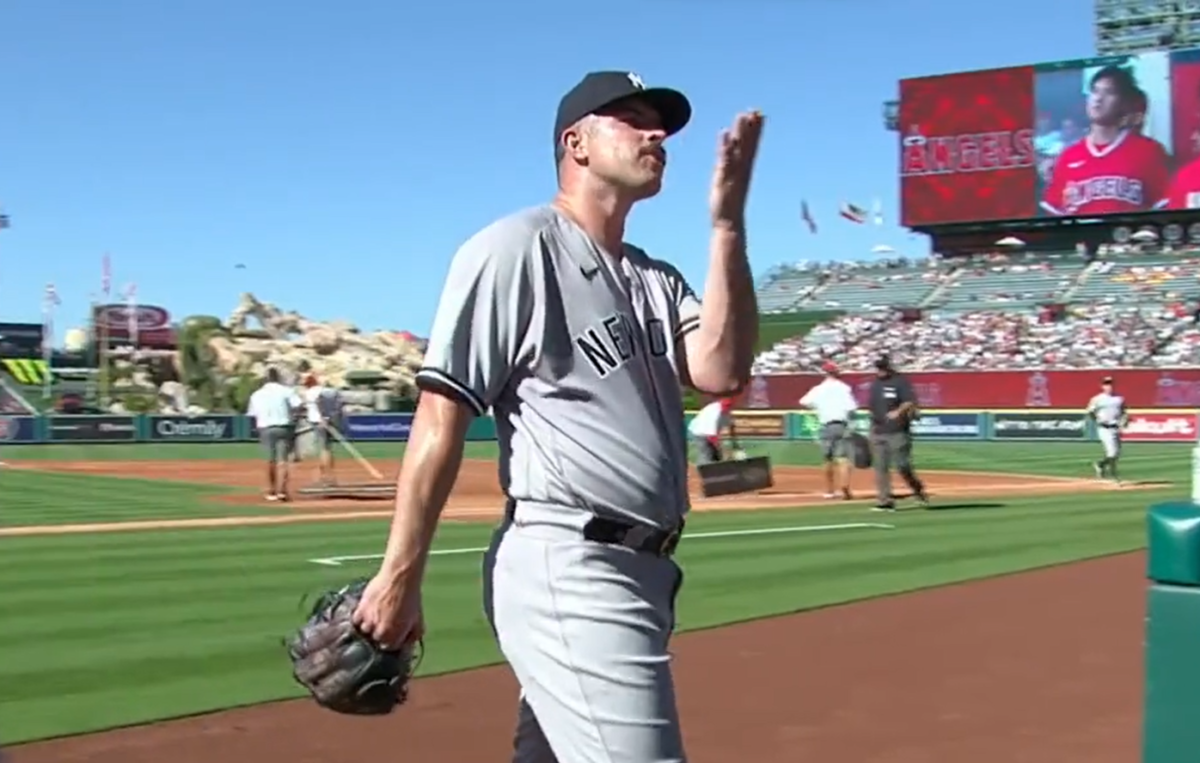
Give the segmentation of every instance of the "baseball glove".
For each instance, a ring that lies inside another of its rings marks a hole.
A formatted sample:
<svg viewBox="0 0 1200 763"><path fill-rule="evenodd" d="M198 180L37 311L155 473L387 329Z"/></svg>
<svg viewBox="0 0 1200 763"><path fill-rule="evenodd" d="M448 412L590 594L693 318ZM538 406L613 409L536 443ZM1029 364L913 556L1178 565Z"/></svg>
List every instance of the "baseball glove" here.
<svg viewBox="0 0 1200 763"><path fill-rule="evenodd" d="M419 662L420 645L393 651L384 649L359 631L351 619L368 581L359 580L339 589L323 593L315 603L307 620L287 642L287 651L292 662L294 679L309 692L319 705L339 713L357 715L379 715L389 713L407 699L409 681Z"/></svg>

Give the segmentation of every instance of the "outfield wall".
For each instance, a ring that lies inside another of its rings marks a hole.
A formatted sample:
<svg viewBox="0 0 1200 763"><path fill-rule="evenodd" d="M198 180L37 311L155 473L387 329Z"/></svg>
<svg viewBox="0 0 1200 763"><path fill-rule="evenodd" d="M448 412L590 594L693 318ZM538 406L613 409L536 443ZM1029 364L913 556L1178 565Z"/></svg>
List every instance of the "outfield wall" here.
<svg viewBox="0 0 1200 763"><path fill-rule="evenodd" d="M239 415L208 414L191 417L170 415L39 416L0 416L0 444L169 443L220 443L256 441L257 434L250 418ZM971 441L1095 441L1096 427L1080 409L1036 409L958 410L926 410L914 425L915 436L922 440ZM808 441L816 439L819 427L813 413L802 411L735 411L732 420L741 439ZM1131 409L1130 422L1123 437L1128 442L1196 442L1198 433L1195 409ZM348 416L344 435L354 442L406 442L411 429L412 414L361 414ZM468 441L495 441L497 428L492 417L481 417L472 422L467 434ZM866 430L865 414L857 414L854 424L861 432Z"/></svg>

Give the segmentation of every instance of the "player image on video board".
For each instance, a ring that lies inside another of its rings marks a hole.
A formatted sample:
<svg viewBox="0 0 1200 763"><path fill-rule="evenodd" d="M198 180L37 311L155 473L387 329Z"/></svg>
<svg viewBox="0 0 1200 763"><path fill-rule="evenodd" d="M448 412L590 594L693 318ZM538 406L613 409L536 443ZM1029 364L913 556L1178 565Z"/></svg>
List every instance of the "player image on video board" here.
<svg viewBox="0 0 1200 763"><path fill-rule="evenodd" d="M1039 216L1085 216L1148 211L1165 207L1172 170L1172 113L1169 58L1165 51L1157 51L1123 58L1119 63L1037 71L1034 84Z"/></svg>
<svg viewBox="0 0 1200 763"><path fill-rule="evenodd" d="M1174 51L1171 55L1171 82L1173 109L1173 146L1177 169L1169 184L1167 209L1200 209L1200 50Z"/></svg>

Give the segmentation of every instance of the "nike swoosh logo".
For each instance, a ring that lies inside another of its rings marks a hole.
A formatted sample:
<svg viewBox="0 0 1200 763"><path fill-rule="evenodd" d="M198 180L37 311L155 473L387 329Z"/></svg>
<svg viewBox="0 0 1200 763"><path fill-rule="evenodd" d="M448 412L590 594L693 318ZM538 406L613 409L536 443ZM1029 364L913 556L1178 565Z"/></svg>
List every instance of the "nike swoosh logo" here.
<svg viewBox="0 0 1200 763"><path fill-rule="evenodd" d="M1068 168L1073 169L1078 168L1084 166L1085 161L1077 161L1066 164Z"/></svg>

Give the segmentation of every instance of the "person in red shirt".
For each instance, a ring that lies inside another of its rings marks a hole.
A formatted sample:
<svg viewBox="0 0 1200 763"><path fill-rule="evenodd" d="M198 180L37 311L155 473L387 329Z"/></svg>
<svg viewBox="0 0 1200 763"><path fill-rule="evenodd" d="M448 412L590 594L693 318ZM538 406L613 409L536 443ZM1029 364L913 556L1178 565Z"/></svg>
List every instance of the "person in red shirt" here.
<svg viewBox="0 0 1200 763"><path fill-rule="evenodd" d="M1043 210L1055 216L1082 216L1147 211L1165 206L1170 174L1170 159L1167 151L1158 141L1140 134L1148 99L1127 69L1107 65L1091 78L1087 109L1090 125L1088 134L1081 140L1065 148L1057 158L1040 204Z"/></svg>
<svg viewBox="0 0 1200 763"><path fill-rule="evenodd" d="M1178 170L1171 182L1168 192L1166 208L1176 210L1200 208L1200 156L1198 156ZM1197 136L1193 134L1193 142Z"/></svg>

